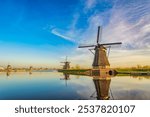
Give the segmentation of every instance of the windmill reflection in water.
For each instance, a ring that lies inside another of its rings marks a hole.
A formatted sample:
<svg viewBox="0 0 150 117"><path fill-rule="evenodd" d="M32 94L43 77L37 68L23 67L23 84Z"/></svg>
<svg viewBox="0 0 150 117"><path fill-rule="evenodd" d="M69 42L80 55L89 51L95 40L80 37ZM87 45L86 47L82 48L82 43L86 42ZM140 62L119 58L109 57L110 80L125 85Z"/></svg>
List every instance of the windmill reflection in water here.
<svg viewBox="0 0 150 117"><path fill-rule="evenodd" d="M114 98L110 87L111 80L111 76L105 75L107 76L102 75L104 76L93 76L93 81L95 86L95 90L96 90L91 96L91 98L96 98L98 100L106 100L110 99L110 94L112 96L112 100ZM94 96L96 92L96 97L94 97Z"/></svg>
<svg viewBox="0 0 150 117"><path fill-rule="evenodd" d="M114 75L103 74L100 76L96 75L94 76L90 76L94 78L92 79L95 87L95 90L90 97L91 100L91 98L95 99L96 98L98 100L106 100L110 99L110 95L112 99L114 99L110 86L111 81L111 77ZM68 85L68 80L70 80L70 74L66 73L63 73L64 78L60 78L60 80L64 80L65 82L66 88Z"/></svg>
<svg viewBox="0 0 150 117"><path fill-rule="evenodd" d="M63 74L64 78L60 78L60 80L64 80L65 82L66 88L68 86L67 81L70 80L70 74L64 73Z"/></svg>

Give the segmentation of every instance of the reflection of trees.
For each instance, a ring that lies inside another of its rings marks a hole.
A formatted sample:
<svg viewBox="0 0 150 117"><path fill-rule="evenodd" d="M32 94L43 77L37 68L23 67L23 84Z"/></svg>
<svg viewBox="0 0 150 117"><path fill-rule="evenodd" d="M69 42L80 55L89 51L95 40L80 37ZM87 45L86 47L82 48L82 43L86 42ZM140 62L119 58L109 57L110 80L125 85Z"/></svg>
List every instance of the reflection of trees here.
<svg viewBox="0 0 150 117"><path fill-rule="evenodd" d="M103 78L99 76L95 76L94 75L93 80L95 87L98 101L99 100L108 100L110 98L109 95L109 91L111 80L111 78Z"/></svg>
<svg viewBox="0 0 150 117"><path fill-rule="evenodd" d="M140 80L145 79L150 79L150 76L148 75L142 76L138 76L134 75L133 77L132 75L132 78L136 78Z"/></svg>
<svg viewBox="0 0 150 117"><path fill-rule="evenodd" d="M79 79L80 77L80 75L76 75L76 78Z"/></svg>

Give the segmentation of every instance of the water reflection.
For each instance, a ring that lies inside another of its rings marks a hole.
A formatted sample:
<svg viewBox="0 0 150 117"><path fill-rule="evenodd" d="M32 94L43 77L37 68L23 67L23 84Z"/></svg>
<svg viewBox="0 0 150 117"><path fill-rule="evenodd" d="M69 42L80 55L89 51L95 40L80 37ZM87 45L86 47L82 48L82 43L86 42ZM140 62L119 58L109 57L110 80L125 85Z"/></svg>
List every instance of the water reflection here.
<svg viewBox="0 0 150 117"><path fill-rule="evenodd" d="M29 75L32 75L32 71L29 71Z"/></svg>
<svg viewBox="0 0 150 117"><path fill-rule="evenodd" d="M70 80L70 76L69 78L70 74L64 73L63 74L64 78L60 78L60 80L65 80L65 85L68 86L67 81Z"/></svg>
<svg viewBox="0 0 150 117"><path fill-rule="evenodd" d="M111 97L109 95L109 91L111 80L111 78L109 77L106 78L105 76L105 78L100 76L95 76L94 75L93 80L95 86L96 92L97 97L96 95L98 101L99 100L107 100Z"/></svg>
<svg viewBox="0 0 150 117"><path fill-rule="evenodd" d="M136 78L140 80L145 79L150 79L150 76L146 75L148 76L144 75L146 76L131 76L131 78Z"/></svg>
<svg viewBox="0 0 150 117"><path fill-rule="evenodd" d="M56 72L35 72L34 71L32 75L29 75L29 72L1 72L0 75L0 99L17 99L21 100L21 99L38 100L42 99L43 100L49 100L54 99L52 100L77 99L94 99L101 100L116 99L123 100L132 99L130 100L139 99L150 99L150 77L148 76L114 76L116 77L103 75L104 76L88 76L64 74ZM8 79L7 80L6 76L12 77Z"/></svg>
<svg viewBox="0 0 150 117"><path fill-rule="evenodd" d="M11 73L12 72L6 72L6 76L9 77Z"/></svg>

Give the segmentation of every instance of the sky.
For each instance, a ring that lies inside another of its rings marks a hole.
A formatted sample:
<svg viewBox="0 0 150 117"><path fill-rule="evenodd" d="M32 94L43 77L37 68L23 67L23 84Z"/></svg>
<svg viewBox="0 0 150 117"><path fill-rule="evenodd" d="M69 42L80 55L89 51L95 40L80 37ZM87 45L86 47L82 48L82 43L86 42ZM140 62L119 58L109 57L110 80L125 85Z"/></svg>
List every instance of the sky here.
<svg viewBox="0 0 150 117"><path fill-rule="evenodd" d="M27 67L30 65L37 67L60 67L60 61L64 61L65 57L68 56L68 60L71 61L71 65L74 66L78 64L82 67L91 67L93 60L93 56L87 48L83 49L77 48L81 44L96 44L97 28L99 25L102 26L102 35L99 43L122 42L122 46L112 47L109 56L109 60L112 67L117 67L136 66L137 64L144 65L150 65L150 0L0 0L0 66L6 66L10 64L17 67Z"/></svg>

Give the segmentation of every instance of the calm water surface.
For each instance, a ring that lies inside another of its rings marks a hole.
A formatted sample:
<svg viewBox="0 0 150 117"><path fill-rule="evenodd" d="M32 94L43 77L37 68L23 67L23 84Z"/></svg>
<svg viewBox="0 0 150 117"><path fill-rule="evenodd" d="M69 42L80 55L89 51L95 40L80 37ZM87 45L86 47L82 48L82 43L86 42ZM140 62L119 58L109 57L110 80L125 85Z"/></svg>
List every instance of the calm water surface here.
<svg viewBox="0 0 150 117"><path fill-rule="evenodd" d="M98 77L81 76L73 75L67 75L62 73L54 72L33 72L32 74L24 73L12 73L8 76L4 73L0 73L0 99L3 100L25 100L23 99L28 100L28 99L33 100L65 100L67 99L72 100L76 99L77 100L84 99L89 100L104 99L114 99L123 100L132 99L130 100L140 99L144 100L150 99L150 77L146 77L142 76L138 77L126 76L117 76L110 78L102 79L104 78Z"/></svg>

